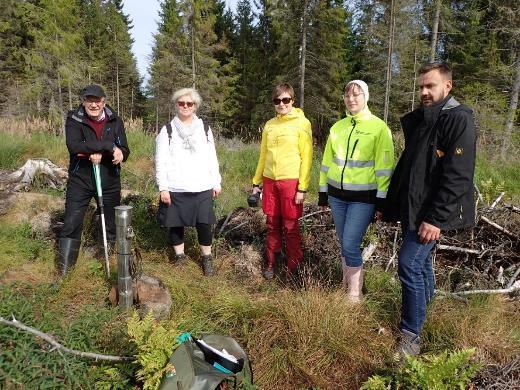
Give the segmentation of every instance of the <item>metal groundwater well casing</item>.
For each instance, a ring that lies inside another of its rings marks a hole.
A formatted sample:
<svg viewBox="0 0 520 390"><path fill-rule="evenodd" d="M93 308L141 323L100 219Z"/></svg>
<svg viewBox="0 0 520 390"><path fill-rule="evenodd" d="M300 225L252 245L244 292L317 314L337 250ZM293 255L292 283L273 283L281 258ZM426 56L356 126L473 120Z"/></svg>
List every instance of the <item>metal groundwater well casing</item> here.
<svg viewBox="0 0 520 390"><path fill-rule="evenodd" d="M126 311L131 309L133 302L132 278L130 271L130 266L132 259L132 247L131 242L134 235L133 229L130 224L131 224L132 207L125 205L115 207L116 237L117 269L118 267L118 283L119 305L120 309Z"/></svg>

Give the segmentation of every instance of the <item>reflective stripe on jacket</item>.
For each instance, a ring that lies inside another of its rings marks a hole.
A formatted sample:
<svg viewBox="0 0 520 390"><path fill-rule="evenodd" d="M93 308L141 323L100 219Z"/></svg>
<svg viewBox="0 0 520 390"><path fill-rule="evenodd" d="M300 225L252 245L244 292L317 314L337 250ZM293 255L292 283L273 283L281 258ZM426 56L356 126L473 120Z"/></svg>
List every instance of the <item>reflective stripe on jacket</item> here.
<svg viewBox="0 0 520 390"><path fill-rule="evenodd" d="M278 115L267 122L264 127L262 134L262 139L259 159L253 181L253 185L261 185L264 176L274 180L293 179L299 179L298 190L302 191L306 191L309 185L310 175L310 170L312 163L312 134L310 121L305 116L303 111L298 108L293 108L287 115Z"/></svg>
<svg viewBox="0 0 520 390"><path fill-rule="evenodd" d="M386 123L371 113L367 107L355 116L350 115L334 124L331 128L323 156L320 173L319 192L328 192L333 195L342 194L344 198L349 198L351 194L358 200L361 193L365 193L367 199L376 197L381 199L385 198L394 166L394 150L391 132Z"/></svg>

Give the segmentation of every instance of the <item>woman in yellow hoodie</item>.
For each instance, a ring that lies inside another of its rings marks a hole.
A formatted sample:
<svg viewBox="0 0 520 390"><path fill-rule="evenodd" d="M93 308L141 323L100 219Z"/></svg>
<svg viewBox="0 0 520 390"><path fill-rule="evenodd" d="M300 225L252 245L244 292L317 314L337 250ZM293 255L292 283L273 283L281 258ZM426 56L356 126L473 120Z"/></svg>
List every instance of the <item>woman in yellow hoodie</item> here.
<svg viewBox="0 0 520 390"><path fill-rule="evenodd" d="M312 160L312 134L310 121L306 118L302 110L293 106L295 96L293 87L287 83L276 85L272 94L272 99L277 115L266 123L262 133L260 156L253 181L253 194L260 192L263 183L263 193L262 208L267 217L266 260L266 267L262 275L267 279L271 279L277 253L281 253L282 245L282 230L285 237L288 275L293 273L303 257L299 224L298 220L303 211L303 203L309 183L310 171Z"/></svg>

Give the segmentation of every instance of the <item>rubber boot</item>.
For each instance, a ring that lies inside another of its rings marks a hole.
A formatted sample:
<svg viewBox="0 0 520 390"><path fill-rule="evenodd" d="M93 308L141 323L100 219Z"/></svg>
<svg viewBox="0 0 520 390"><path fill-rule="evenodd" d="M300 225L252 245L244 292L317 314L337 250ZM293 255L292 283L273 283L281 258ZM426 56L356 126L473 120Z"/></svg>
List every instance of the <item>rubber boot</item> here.
<svg viewBox="0 0 520 390"><path fill-rule="evenodd" d="M69 270L75 266L78 257L81 240L74 239L68 238L60 238L59 243L58 269L62 276L66 275Z"/></svg>
<svg viewBox="0 0 520 390"><path fill-rule="evenodd" d="M348 285L347 270L347 266L345 262L345 258L343 257L341 257L342 269L342 286L345 291L348 291Z"/></svg>
<svg viewBox="0 0 520 390"><path fill-rule="evenodd" d="M267 280L271 280L274 276L274 267L276 260L276 255L275 253L268 250L267 249L266 256L266 267L264 271L263 272L263 277Z"/></svg>
<svg viewBox="0 0 520 390"><path fill-rule="evenodd" d="M202 263L203 271L204 275L210 277L210 276L214 276L214 273L212 256L211 254L209 255L202 255Z"/></svg>
<svg viewBox="0 0 520 390"><path fill-rule="evenodd" d="M354 303L359 303L362 297L363 275L363 266L356 267L352 267L346 266L346 277L348 285L347 291L347 295L349 300Z"/></svg>

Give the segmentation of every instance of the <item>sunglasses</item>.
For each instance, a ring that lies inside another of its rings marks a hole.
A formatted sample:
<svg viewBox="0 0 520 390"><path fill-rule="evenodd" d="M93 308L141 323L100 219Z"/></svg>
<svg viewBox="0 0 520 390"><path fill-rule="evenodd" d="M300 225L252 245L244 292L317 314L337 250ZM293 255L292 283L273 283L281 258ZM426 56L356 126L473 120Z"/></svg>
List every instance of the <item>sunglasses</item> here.
<svg viewBox="0 0 520 390"><path fill-rule="evenodd" d="M186 106L191 108L195 103L194 102L178 101L177 104L180 107L186 107Z"/></svg>
<svg viewBox="0 0 520 390"><path fill-rule="evenodd" d="M288 97L286 97L281 99L279 98L274 98L273 101L274 105L278 105L282 103L283 102L285 104L289 104L292 100L292 98Z"/></svg>

